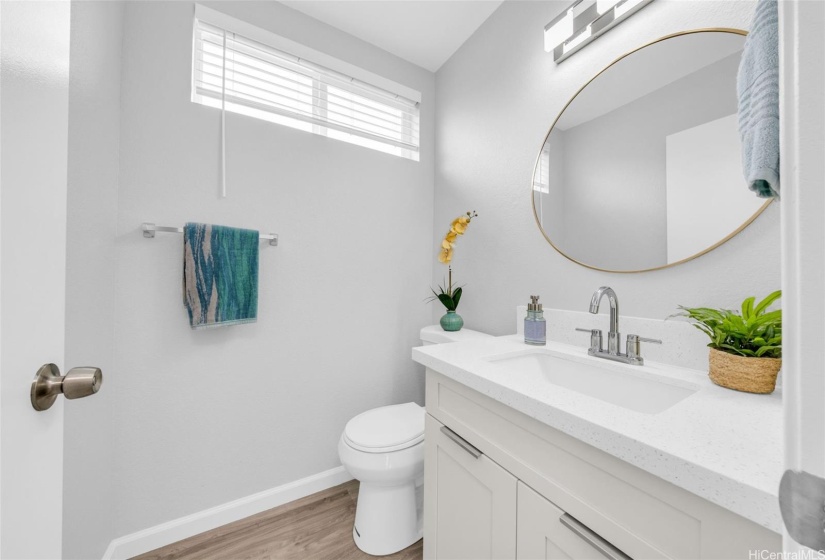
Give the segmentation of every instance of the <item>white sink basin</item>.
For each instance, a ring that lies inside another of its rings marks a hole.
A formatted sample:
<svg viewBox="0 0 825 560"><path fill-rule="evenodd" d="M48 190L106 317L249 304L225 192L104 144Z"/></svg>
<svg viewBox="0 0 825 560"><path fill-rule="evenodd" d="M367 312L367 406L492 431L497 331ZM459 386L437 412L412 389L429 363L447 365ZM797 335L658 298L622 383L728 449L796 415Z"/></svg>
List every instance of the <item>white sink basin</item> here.
<svg viewBox="0 0 825 560"><path fill-rule="evenodd" d="M669 379L641 371L645 366L632 366L610 362L597 358L579 358L541 349L532 349L513 353L490 356L484 359L510 377L521 377L529 382L543 381L609 403L642 413L655 414L668 409L697 392L699 388L688 383Z"/></svg>

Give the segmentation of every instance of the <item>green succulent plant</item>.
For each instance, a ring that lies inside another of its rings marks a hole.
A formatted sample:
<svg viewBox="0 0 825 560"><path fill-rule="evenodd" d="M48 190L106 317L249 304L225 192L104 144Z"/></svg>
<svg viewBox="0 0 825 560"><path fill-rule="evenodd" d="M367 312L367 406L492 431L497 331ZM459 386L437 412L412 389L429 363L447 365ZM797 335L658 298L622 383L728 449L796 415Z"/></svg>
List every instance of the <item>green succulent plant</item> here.
<svg viewBox="0 0 825 560"><path fill-rule="evenodd" d="M727 353L749 357L781 358L782 350L782 309L768 311L768 307L781 297L781 290L777 290L755 305L755 297L750 297L744 300L741 307L741 312L723 309L678 307L683 311L675 315L685 317L692 321L693 326L708 335L711 341L708 346Z"/></svg>

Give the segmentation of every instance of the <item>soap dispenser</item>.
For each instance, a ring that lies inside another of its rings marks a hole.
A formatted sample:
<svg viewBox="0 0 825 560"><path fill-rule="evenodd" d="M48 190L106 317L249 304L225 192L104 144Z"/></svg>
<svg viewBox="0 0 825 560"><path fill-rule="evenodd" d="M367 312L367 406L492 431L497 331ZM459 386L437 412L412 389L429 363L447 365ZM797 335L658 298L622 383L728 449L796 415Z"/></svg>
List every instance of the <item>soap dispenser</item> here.
<svg viewBox="0 0 825 560"><path fill-rule="evenodd" d="M527 312L524 322L524 329L525 343L532 345L546 345L546 322L543 316L542 304L538 303L539 296L530 296L531 301L528 305Z"/></svg>

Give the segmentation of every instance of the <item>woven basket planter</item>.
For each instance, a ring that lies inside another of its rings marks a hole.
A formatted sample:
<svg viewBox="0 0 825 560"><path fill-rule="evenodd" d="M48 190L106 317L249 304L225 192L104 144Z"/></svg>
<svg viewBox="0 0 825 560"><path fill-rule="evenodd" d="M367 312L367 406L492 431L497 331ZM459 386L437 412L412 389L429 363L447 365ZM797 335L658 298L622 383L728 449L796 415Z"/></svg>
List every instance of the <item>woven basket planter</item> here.
<svg viewBox="0 0 825 560"><path fill-rule="evenodd" d="M781 358L745 357L724 352L711 348L709 356L709 377L716 384L728 388L744 392L764 394L772 393L775 388L777 376L781 366Z"/></svg>

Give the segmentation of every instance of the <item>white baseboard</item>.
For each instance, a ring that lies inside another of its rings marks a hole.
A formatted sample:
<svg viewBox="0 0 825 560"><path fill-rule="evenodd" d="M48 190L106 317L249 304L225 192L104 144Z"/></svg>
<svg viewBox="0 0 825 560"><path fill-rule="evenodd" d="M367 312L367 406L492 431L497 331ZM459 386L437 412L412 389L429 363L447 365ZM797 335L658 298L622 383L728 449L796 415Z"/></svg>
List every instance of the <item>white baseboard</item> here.
<svg viewBox="0 0 825 560"><path fill-rule="evenodd" d="M274 488L242 498L121 537L112 540L103 556L103 560L124 560L267 510L349 481L353 478L342 466L335 468Z"/></svg>

